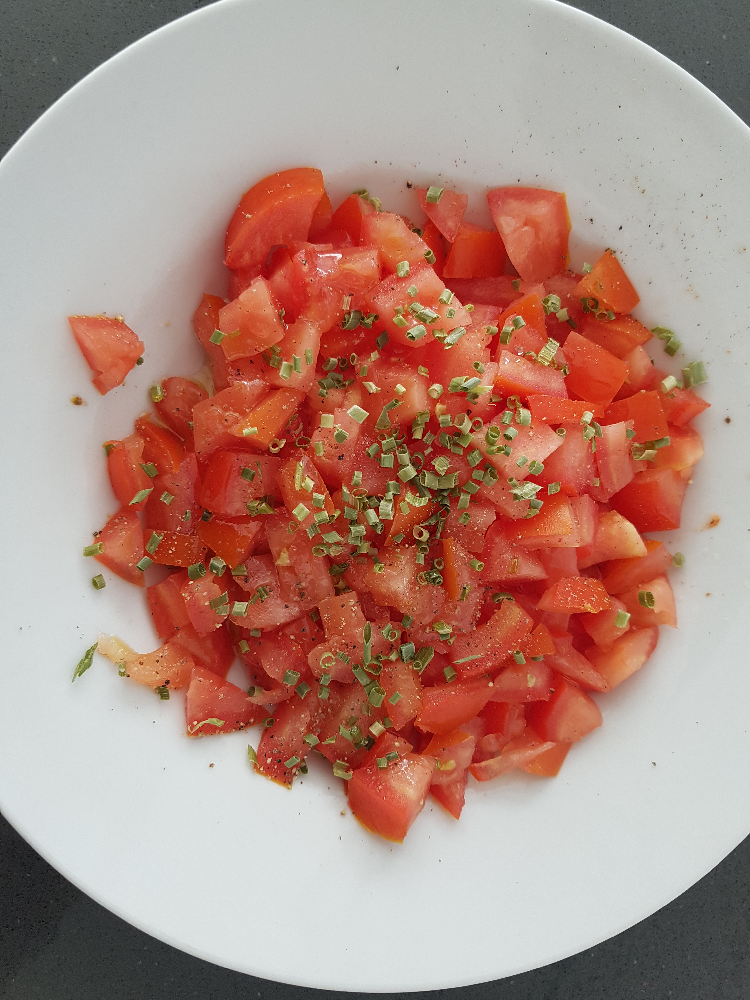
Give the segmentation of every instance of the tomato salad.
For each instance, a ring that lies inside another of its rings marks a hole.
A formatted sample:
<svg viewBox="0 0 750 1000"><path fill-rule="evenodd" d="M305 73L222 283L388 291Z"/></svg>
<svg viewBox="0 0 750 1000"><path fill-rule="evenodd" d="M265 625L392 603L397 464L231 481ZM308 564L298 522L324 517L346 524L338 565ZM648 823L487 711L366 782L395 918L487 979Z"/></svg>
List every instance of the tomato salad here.
<svg viewBox="0 0 750 1000"><path fill-rule="evenodd" d="M145 592L162 647L142 656L112 637L97 644L125 675L162 695L186 687L187 734L205 737L261 724L259 745L248 750L256 772L289 788L314 750L346 784L351 811L368 830L400 843L430 794L458 819L469 776L482 783L513 769L554 777L572 746L603 722L597 700L640 668L656 647L660 625L676 626L675 602L667 574L674 556L647 533L678 528L684 493L704 445L690 422L708 405L692 389L706 377L699 361L685 366L681 381L651 361L652 333L630 314L640 299L617 258L609 249L579 274L570 270L568 213L564 193L506 186L487 192L493 229L464 222L468 196L439 187L413 188L419 226L360 190L332 210L319 169L297 168L267 177L244 194L227 230L228 297L204 294L193 318L194 331L208 356L210 378L167 377L150 391L154 410L137 418L131 435L104 444L111 483L120 506L84 552ZM70 323L103 392L120 383L144 348L120 318L72 317ZM671 330L655 328L668 356L681 347ZM238 656L247 676L245 687L226 680Z"/></svg>

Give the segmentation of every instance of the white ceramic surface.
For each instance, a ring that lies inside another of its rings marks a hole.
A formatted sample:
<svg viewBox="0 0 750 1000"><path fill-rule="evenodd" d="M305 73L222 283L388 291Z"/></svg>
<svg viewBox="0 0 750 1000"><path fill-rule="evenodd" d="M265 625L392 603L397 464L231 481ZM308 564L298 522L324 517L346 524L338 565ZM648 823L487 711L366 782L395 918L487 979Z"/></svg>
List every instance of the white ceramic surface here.
<svg viewBox="0 0 750 1000"><path fill-rule="evenodd" d="M451 3L392 0L337 2L226 0L170 25L118 55L74 88L25 135L0 166L0 326L5 357L0 444L3 537L0 804L8 818L49 861L90 895L142 929L195 955L259 976L310 986L375 992L445 987L495 979L563 958L613 935L661 907L711 869L750 831L750 523L747 504L750 383L750 242L750 130L690 76L636 40L553 0ZM684 568L674 573L681 628L666 631L649 666L601 702L606 724L575 749L555 782L514 775L470 789L461 823L429 804L402 847L386 844L364 833L347 811L342 785L317 764L290 794L248 772L245 733L192 741L184 738L181 698L166 703L126 682L102 659L73 686L71 669L100 631L114 631L141 649L157 645L142 596L107 573L107 590L94 592L81 548L113 509L100 444L124 434L147 402L147 386L167 374L194 372L200 360L188 324L201 292L226 290L220 260L224 227L241 192L266 173L300 163L322 167L334 202L355 187L369 187L389 207L417 213L406 183L444 182L468 191L479 222L486 187L517 182L566 190L574 227L574 264L612 245L643 296L637 317L674 328L686 345L684 360L705 359L713 408L698 421L710 447L685 501L684 526L672 544L687 555ZM66 325L68 313L120 312L146 343L146 363L105 399L98 396ZM701 530L712 513L722 516L718 528Z"/></svg>

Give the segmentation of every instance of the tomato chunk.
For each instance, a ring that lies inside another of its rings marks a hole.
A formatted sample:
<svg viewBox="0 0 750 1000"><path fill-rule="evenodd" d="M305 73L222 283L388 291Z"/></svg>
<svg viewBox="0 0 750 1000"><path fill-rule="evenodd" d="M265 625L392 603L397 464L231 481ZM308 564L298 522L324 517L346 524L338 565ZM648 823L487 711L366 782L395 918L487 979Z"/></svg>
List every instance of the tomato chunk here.
<svg viewBox="0 0 750 1000"><path fill-rule="evenodd" d="M89 367L94 373L93 383L102 396L121 384L143 354L146 346L128 326L120 319L102 316L70 316L68 320L77 343L83 354Z"/></svg>

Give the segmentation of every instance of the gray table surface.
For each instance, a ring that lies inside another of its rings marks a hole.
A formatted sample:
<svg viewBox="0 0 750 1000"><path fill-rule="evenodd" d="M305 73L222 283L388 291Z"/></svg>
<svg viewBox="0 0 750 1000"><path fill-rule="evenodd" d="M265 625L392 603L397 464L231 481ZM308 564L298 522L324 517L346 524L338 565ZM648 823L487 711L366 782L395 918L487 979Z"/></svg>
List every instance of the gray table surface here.
<svg viewBox="0 0 750 1000"><path fill-rule="evenodd" d="M38 856L0 816L0 996L12 1000L146 1000L202 998L290 1000L314 992L241 975L188 956L136 930L89 899ZM677 900L637 926L577 956L515 978L449 991L456 1000L631 1000L635 998L689 1000L748 1000L750 996L750 837L718 867ZM189 0L0 0L0 155L4 154L29 125L74 83L114 53L163 24L208 4ZM745 0L580 0L574 5L640 38L681 65L725 101L746 123L750 124L750 4Z"/></svg>

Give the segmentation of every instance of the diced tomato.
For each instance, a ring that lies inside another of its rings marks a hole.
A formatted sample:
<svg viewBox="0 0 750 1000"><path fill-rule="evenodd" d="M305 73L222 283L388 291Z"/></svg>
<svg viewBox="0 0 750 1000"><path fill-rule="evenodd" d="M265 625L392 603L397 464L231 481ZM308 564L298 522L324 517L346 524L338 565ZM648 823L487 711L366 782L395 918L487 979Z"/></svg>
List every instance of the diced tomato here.
<svg viewBox="0 0 750 1000"><path fill-rule="evenodd" d="M566 339L564 349L569 371L566 381L568 392L581 399L589 400L604 407L609 405L627 377L627 369L624 363L614 355L572 330Z"/></svg>
<svg viewBox="0 0 750 1000"><path fill-rule="evenodd" d="M544 592L538 603L538 609L547 611L571 613L584 612L594 613L604 610L610 606L610 601L608 593L600 581L592 578L579 576L560 580Z"/></svg>
<svg viewBox="0 0 750 1000"><path fill-rule="evenodd" d="M257 455L244 451L222 449L213 452L205 467L198 490L198 499L201 505L219 517L229 519L246 518L248 514L247 503L265 497L280 498L276 478L276 472L283 460L274 456Z"/></svg>
<svg viewBox="0 0 750 1000"><path fill-rule="evenodd" d="M203 736L243 729L256 724L268 717L268 713L263 707L254 705L249 699L245 691L208 670L197 666L192 669L186 698L185 711L188 736Z"/></svg>
<svg viewBox="0 0 750 1000"><path fill-rule="evenodd" d="M622 591L619 595L631 617L630 622L634 628L645 628L654 625L668 625L676 629L677 625L676 607L673 591L666 575L662 574L654 578L627 590Z"/></svg>
<svg viewBox="0 0 750 1000"><path fill-rule="evenodd" d="M181 440L171 431L153 423L147 414L136 419L135 423L136 431L144 442L143 457L145 462L154 464L161 475L176 473L179 469L185 454L185 449Z"/></svg>
<svg viewBox="0 0 750 1000"><path fill-rule="evenodd" d="M77 343L82 352L89 367L95 373L92 381L102 396L121 384L143 354L146 346L129 327L120 319L103 316L69 316L68 320Z"/></svg>
<svg viewBox="0 0 750 1000"><path fill-rule="evenodd" d="M219 324L219 314L221 309L225 304L224 299L212 295L204 294L192 320L193 329L197 338L209 356L213 376L215 391L220 391L229 385L228 374L228 367L225 354L219 345L210 340Z"/></svg>
<svg viewBox="0 0 750 1000"><path fill-rule="evenodd" d="M555 743L553 747L541 753L528 763L520 765L522 769L532 774L545 777L553 777L557 776L572 745L568 743Z"/></svg>
<svg viewBox="0 0 750 1000"><path fill-rule="evenodd" d="M528 722L543 740L571 743L579 740L602 724L602 715L596 703L575 684L557 673L554 678L554 690L548 701L535 703L527 709Z"/></svg>
<svg viewBox="0 0 750 1000"><path fill-rule="evenodd" d="M274 726L264 728L256 754L255 771L285 787L290 787L309 749L302 737L311 732L316 707L317 688L315 687L303 698L295 697L278 705L274 714Z"/></svg>
<svg viewBox="0 0 750 1000"><path fill-rule="evenodd" d="M501 670L494 678L491 700L505 703L522 704L549 699L552 689L552 671L545 661L528 661L523 664L512 662Z"/></svg>
<svg viewBox="0 0 750 1000"><path fill-rule="evenodd" d="M143 572L136 566L144 557L143 534L139 518L134 509L124 506L114 515L107 522L97 535L95 544L102 545L102 551L94 554L96 559L121 578L140 587L145 586Z"/></svg>
<svg viewBox="0 0 750 1000"><path fill-rule="evenodd" d="M144 545L153 562L161 565L181 567L187 567L203 560L206 554L206 548L197 536L171 532L165 529L160 532L156 532L149 528L144 533Z"/></svg>
<svg viewBox="0 0 750 1000"><path fill-rule="evenodd" d="M438 277L443 278L443 272L446 256L446 242L436 225L429 219L423 229L422 238L432 252L435 258L435 262L431 265Z"/></svg>
<svg viewBox="0 0 750 1000"><path fill-rule="evenodd" d="M174 642L185 649L190 655L196 665L210 671L220 677L225 678L235 659L235 653L230 640L227 629L223 626L205 636L199 636L189 623L174 634Z"/></svg>
<svg viewBox="0 0 750 1000"><path fill-rule="evenodd" d="M355 192L343 201L333 214L332 219L333 226L346 232L355 244L360 243L362 221L363 217L375 211L375 207L372 203Z"/></svg>
<svg viewBox="0 0 750 1000"><path fill-rule="evenodd" d="M510 260L521 278L528 281L541 281L566 269L569 261L568 238L571 226L564 193L524 187L508 187L491 190L487 195L492 218L502 238Z"/></svg>
<svg viewBox="0 0 750 1000"><path fill-rule="evenodd" d="M609 424L621 421L632 421L635 434L633 441L640 442L657 440L668 435L668 425L661 402L660 394L655 391L641 391L625 399L611 403L608 407L603 422Z"/></svg>
<svg viewBox="0 0 750 1000"><path fill-rule="evenodd" d="M187 451L177 472L158 476L152 480L153 491L149 496L144 509L146 526L156 530L164 529L182 534L194 534L202 512L195 495L198 483L198 467L195 453Z"/></svg>
<svg viewBox="0 0 750 1000"><path fill-rule="evenodd" d="M537 363L511 353L506 350L501 350L497 359L499 367L495 383L496 392L503 394L517 394L525 399L534 393L566 399L568 395L565 378L561 371Z"/></svg>
<svg viewBox="0 0 750 1000"><path fill-rule="evenodd" d="M504 600L488 621L478 627L467 636L457 636L450 649L450 660L457 667L460 676L469 677L486 672L503 662L508 655L518 648L520 641L533 629L534 621L517 602Z"/></svg>
<svg viewBox="0 0 750 1000"><path fill-rule="evenodd" d="M413 232L400 216L386 212L376 212L362 217L360 241L378 247L383 266L392 273L396 271L397 264L406 260L413 268L424 263L429 252L429 248L419 236Z"/></svg>
<svg viewBox="0 0 750 1000"><path fill-rule="evenodd" d="M227 231L225 264L232 269L249 268L263 264L270 248L274 246L307 239L315 212L325 192L321 172L314 168L296 168L271 175L248 190L243 196L231 220Z"/></svg>
<svg viewBox="0 0 750 1000"><path fill-rule="evenodd" d="M669 425L669 432L670 444L658 450L653 462L654 468L668 468L678 471L690 468L696 464L704 454L703 440L700 434L693 428L689 426L682 428L675 425Z"/></svg>
<svg viewBox="0 0 750 1000"><path fill-rule="evenodd" d="M492 305L504 309L520 297L513 285L513 278L509 275L501 275L497 277L474 279L446 279L446 285L454 292L461 302Z"/></svg>
<svg viewBox="0 0 750 1000"><path fill-rule="evenodd" d="M598 310L611 310L617 313L630 313L640 300L638 295L618 260L611 250L607 250L593 266L592 270L582 278L578 285L576 292L579 298L596 299Z"/></svg>
<svg viewBox="0 0 750 1000"><path fill-rule="evenodd" d="M191 656L177 641L176 637L171 638L153 652L145 654L137 653L114 636L109 637L100 637L97 650L115 663L124 663L126 668L126 676L138 683L151 688L168 688L175 691L185 686L195 665Z"/></svg>
<svg viewBox="0 0 750 1000"><path fill-rule="evenodd" d="M634 586L665 572L668 567L672 565L672 556L662 541L644 539L645 553L641 556L632 556L624 558L616 558L606 564L604 576L602 582L610 594L618 594ZM604 522L604 516L600 522Z"/></svg>
<svg viewBox="0 0 750 1000"><path fill-rule="evenodd" d="M232 436L255 448L267 449L272 441L278 438L291 415L295 412L303 397L303 393L293 389L277 389L270 393L259 403L237 424L230 431Z"/></svg>
<svg viewBox="0 0 750 1000"><path fill-rule="evenodd" d="M169 377L161 381L162 398L154 404L160 417L167 426L185 442L186 447L192 448L194 444L193 433L193 407L207 398L208 395L204 387L189 379L178 377Z"/></svg>
<svg viewBox="0 0 750 1000"><path fill-rule="evenodd" d="M366 621L361 608L358 596L354 591L348 593L327 598L320 602L318 608L327 639L334 635L345 635L350 632L364 629Z"/></svg>
<svg viewBox="0 0 750 1000"><path fill-rule="evenodd" d="M554 639L555 651L547 656L545 661L549 667L557 673L574 681L583 688L601 692L609 690L609 685L606 679L594 668L586 657L572 646L572 636L556 634ZM605 610L589 616L594 620L610 614L610 610Z"/></svg>
<svg viewBox="0 0 750 1000"><path fill-rule="evenodd" d="M416 726L423 731L441 734L449 733L475 717L489 700L494 691L488 677L476 677L422 689L422 709L416 720Z"/></svg>
<svg viewBox="0 0 750 1000"><path fill-rule="evenodd" d="M602 415L601 409L597 404L583 400L575 400L552 396L530 393L527 398L534 424L542 423L558 425L568 422L580 423L581 419L586 412L592 413L595 418Z"/></svg>
<svg viewBox="0 0 750 1000"><path fill-rule="evenodd" d="M201 520L198 527L198 536L201 542L222 559L231 569L242 563L246 556L252 553L261 530L261 525L260 521L235 522L225 521L213 516L208 522Z"/></svg>
<svg viewBox="0 0 750 1000"><path fill-rule="evenodd" d="M434 770L434 760L430 757L408 753L383 768L379 767L376 760L354 772L347 788L348 801L354 815L364 827L388 840L401 843L424 806Z"/></svg>
<svg viewBox="0 0 750 1000"><path fill-rule="evenodd" d="M415 188L422 209L431 221L445 238L451 243L455 240L468 204L468 196L448 189L443 189L438 201L427 201L427 189Z"/></svg>
<svg viewBox="0 0 750 1000"><path fill-rule="evenodd" d="M181 585L186 578L186 574L175 573L158 583L147 588L147 598L152 616L158 635L162 638L168 638L177 630L189 626L190 621L181 591Z"/></svg>
<svg viewBox="0 0 750 1000"><path fill-rule="evenodd" d="M697 416L711 405L700 397L691 389L685 389L675 388L668 393L659 395L665 417L670 423L680 427L684 427Z"/></svg>
<svg viewBox="0 0 750 1000"><path fill-rule="evenodd" d="M616 687L644 665L656 647L658 639L658 627L655 625L649 628L633 629L605 649L601 649L595 646L588 649L586 655L600 673L605 677L611 689Z"/></svg>
<svg viewBox="0 0 750 1000"><path fill-rule="evenodd" d="M531 764L539 756L553 749L555 745L554 741L541 739L537 734L530 730L526 730L508 742L497 757L477 763L473 763L469 769L473 777L479 781L486 781L499 776L514 768L521 768Z"/></svg>
<svg viewBox="0 0 750 1000"><path fill-rule="evenodd" d="M617 357L624 360L637 347L644 344L652 338L651 332L631 316L627 315L620 316L612 320L604 321L599 320L589 313L584 315L578 331L585 337Z"/></svg>
<svg viewBox="0 0 750 1000"><path fill-rule="evenodd" d="M461 222L443 268L444 278L459 278L468 279L497 277L503 274L507 257L502 240L497 232L486 230L471 223Z"/></svg>
<svg viewBox="0 0 750 1000"><path fill-rule="evenodd" d="M667 468L650 470L637 473L632 481L609 499L612 507L633 523L639 532L670 530L679 528L682 504L687 486L687 480L674 470Z"/></svg>
<svg viewBox="0 0 750 1000"><path fill-rule="evenodd" d="M580 614L578 618L583 628L599 647L609 646L629 630L630 624L625 604L616 597L610 596L610 608L601 612ZM622 612L625 612L625 623L621 625L616 624L618 619L623 620Z"/></svg>
<svg viewBox="0 0 750 1000"><path fill-rule="evenodd" d="M143 509L152 486L151 479L144 470L143 449L144 443L139 434L132 434L120 441L111 441L106 443L108 472L113 491L121 505L133 507L135 511ZM135 497L145 491L148 491L139 502L133 503Z"/></svg>
<svg viewBox="0 0 750 1000"><path fill-rule="evenodd" d="M605 561L638 558L647 554L646 545L634 525L615 510L603 512L599 517L594 544L586 554L579 554L578 567L583 569Z"/></svg>
<svg viewBox="0 0 750 1000"><path fill-rule="evenodd" d="M221 346L228 361L255 355L271 346L280 342L285 337L285 329L279 314L280 306L274 297L269 284L263 277L259 276L235 299L221 308L219 316L219 330L225 334L221 342Z"/></svg>

